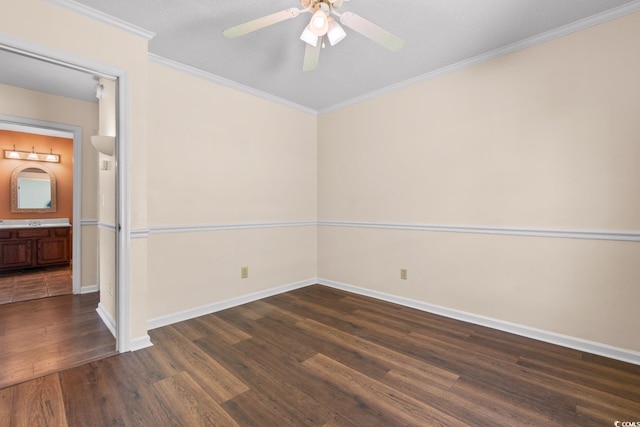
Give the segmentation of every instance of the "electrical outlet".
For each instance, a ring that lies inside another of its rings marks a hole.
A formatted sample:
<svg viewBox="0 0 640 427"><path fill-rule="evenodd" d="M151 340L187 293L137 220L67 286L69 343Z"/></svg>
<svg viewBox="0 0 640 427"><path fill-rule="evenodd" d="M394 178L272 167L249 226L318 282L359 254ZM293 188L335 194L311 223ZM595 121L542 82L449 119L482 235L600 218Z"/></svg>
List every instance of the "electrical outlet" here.
<svg viewBox="0 0 640 427"><path fill-rule="evenodd" d="M400 278L403 280L407 280L407 269L401 269L400 272Z"/></svg>
<svg viewBox="0 0 640 427"><path fill-rule="evenodd" d="M244 279L248 278L248 267L244 266L246 267L241 267L241 278Z"/></svg>

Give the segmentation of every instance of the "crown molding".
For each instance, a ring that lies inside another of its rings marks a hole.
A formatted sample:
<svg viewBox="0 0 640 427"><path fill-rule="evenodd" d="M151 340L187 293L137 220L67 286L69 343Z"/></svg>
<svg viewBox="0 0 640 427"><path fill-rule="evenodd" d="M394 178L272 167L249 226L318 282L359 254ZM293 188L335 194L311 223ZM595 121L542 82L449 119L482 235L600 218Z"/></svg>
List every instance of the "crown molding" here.
<svg viewBox="0 0 640 427"><path fill-rule="evenodd" d="M150 62L160 64L186 73L208 81L214 83L229 87L269 101L280 104L305 113L316 116L318 111L304 106L253 88L202 70L173 60L168 59L152 53L148 53L148 58Z"/></svg>
<svg viewBox="0 0 640 427"><path fill-rule="evenodd" d="M228 79L173 60L168 59L152 53L148 53L148 58L152 62L170 67L214 83L220 84L294 109L309 114L316 116L333 112L437 77L446 74L498 58L566 35L640 11L640 0L635 0L629 3L566 25L528 38L465 60L452 64L430 72L380 89L322 109L316 110L287 100ZM149 40L154 37L155 33L129 23L71 0L46 0L52 3L73 11L79 14L124 30Z"/></svg>
<svg viewBox="0 0 640 427"><path fill-rule="evenodd" d="M318 115L330 113L398 90L413 85L456 71L482 63L541 44L603 23L640 11L640 0L635 0L629 3L546 32L538 34L528 38L511 44L441 68L424 74L351 99L317 111Z"/></svg>
<svg viewBox="0 0 640 427"><path fill-rule="evenodd" d="M155 33L140 27L134 25L125 21L71 0L46 0L52 3L77 13L83 16L91 18L98 21L123 30L148 40L150 40L155 37Z"/></svg>

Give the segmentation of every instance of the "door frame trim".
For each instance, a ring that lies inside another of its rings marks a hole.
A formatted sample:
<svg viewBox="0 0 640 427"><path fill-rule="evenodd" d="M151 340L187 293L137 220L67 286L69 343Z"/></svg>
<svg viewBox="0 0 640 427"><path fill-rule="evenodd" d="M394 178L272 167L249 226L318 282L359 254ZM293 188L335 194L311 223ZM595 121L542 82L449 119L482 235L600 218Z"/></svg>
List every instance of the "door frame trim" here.
<svg viewBox="0 0 640 427"><path fill-rule="evenodd" d="M126 70L30 41L18 38L4 33L0 33L0 49L2 49L62 66L90 73L100 77L117 80L117 91L116 110L117 126L115 162L116 166L116 202L117 206L116 231L117 246L116 269L116 349L120 352L125 352L131 350L130 323L130 219L129 188L130 184L129 169L130 111L130 77Z"/></svg>

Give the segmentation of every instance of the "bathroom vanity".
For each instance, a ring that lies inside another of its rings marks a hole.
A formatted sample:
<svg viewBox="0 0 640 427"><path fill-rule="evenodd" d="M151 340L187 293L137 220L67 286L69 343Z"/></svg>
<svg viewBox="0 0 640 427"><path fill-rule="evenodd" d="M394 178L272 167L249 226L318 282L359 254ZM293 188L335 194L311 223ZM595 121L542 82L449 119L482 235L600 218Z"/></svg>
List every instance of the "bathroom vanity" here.
<svg viewBox="0 0 640 427"><path fill-rule="evenodd" d="M70 264L71 254L71 226L68 219L44 219L40 220L0 220L0 273L13 270L49 266L61 266Z"/></svg>

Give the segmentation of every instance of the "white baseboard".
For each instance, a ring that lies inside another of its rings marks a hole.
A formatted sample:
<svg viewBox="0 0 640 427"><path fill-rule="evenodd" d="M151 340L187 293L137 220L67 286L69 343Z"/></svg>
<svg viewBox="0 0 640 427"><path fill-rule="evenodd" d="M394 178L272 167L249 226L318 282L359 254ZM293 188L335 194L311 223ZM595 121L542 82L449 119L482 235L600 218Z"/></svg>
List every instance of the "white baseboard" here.
<svg viewBox="0 0 640 427"><path fill-rule="evenodd" d="M282 293L315 284L317 283L316 279L310 279L290 284L234 298L190 309L154 318L148 320L148 329L150 330L175 323L223 310L265 298Z"/></svg>
<svg viewBox="0 0 640 427"><path fill-rule="evenodd" d="M104 309L103 303L99 303L96 309L98 314L113 336L116 337L116 323L114 319L108 311ZM148 334L144 336L132 339L129 344L129 351L134 351L149 347L153 345Z"/></svg>
<svg viewBox="0 0 640 427"><path fill-rule="evenodd" d="M100 301L96 310L99 316L112 334L115 339L116 335L116 323L114 319L110 313L105 309Z"/></svg>
<svg viewBox="0 0 640 427"><path fill-rule="evenodd" d="M153 343L152 343L149 335L148 334L141 337L135 338L130 341L130 351L135 351L139 350L153 346Z"/></svg>
<svg viewBox="0 0 640 427"><path fill-rule="evenodd" d="M80 294L87 294L92 293L99 292L99 286L98 284L94 284L96 285L82 286L80 289Z"/></svg>
<svg viewBox="0 0 640 427"><path fill-rule="evenodd" d="M316 278L302 281L210 304L158 317L148 320L148 330L154 329L237 306L286 292L315 284L319 284L365 296L374 298L454 319L546 342L634 364L640 365L640 352L614 347L609 345L555 333L474 314L368 289L326 279ZM147 336L136 339L131 342L131 351L153 345Z"/></svg>
<svg viewBox="0 0 640 427"><path fill-rule="evenodd" d="M640 352L615 347L604 344L542 330L470 313L393 295L326 279L318 278L316 282L320 284L358 294L394 303L408 307L454 319L503 331L549 343L630 363L640 366Z"/></svg>

